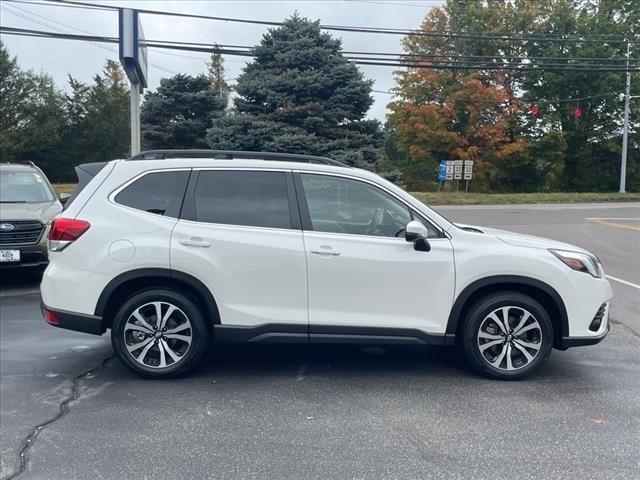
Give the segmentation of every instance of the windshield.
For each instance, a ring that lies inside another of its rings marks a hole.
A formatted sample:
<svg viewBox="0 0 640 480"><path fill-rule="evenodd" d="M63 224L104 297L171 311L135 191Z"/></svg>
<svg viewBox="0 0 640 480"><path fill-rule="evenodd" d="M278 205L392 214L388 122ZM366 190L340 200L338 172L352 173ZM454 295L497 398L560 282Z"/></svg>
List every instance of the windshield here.
<svg viewBox="0 0 640 480"><path fill-rule="evenodd" d="M36 203L49 202L54 200L53 193L45 179L40 173L33 171L22 171L0 170L0 203Z"/></svg>

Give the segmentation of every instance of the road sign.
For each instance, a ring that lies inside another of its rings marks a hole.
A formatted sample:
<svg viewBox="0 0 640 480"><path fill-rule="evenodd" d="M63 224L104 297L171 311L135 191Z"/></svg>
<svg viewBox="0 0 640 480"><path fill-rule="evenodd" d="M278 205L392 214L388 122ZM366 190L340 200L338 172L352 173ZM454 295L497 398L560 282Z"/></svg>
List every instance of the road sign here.
<svg viewBox="0 0 640 480"><path fill-rule="evenodd" d="M463 178L462 177L463 169L463 163L465 163L461 160L455 160L454 163L454 179L458 180Z"/></svg>
<svg viewBox="0 0 640 480"><path fill-rule="evenodd" d="M454 175L454 161L450 160L446 160L446 180L452 180Z"/></svg>
<svg viewBox="0 0 640 480"><path fill-rule="evenodd" d="M438 174L438 181L442 181L446 180L446 175L447 171L446 164L446 160L441 160L440 162Z"/></svg>
<svg viewBox="0 0 640 480"><path fill-rule="evenodd" d="M473 176L473 163L475 163L471 160L468 160L464 161L464 169L463 176L464 180L471 180Z"/></svg>

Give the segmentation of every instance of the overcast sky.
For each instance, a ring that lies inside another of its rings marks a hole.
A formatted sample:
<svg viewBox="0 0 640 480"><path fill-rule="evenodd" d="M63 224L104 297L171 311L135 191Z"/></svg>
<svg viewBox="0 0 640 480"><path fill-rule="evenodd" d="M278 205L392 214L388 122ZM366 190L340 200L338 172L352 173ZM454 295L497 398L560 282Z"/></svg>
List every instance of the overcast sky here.
<svg viewBox="0 0 640 480"><path fill-rule="evenodd" d="M431 6L442 3L441 0L362 0L232 1L204 0L188 1L130 0L110 0L102 3L129 7L271 21L280 21L298 11L301 15L325 24L416 29ZM2 34L2 40L12 56L17 54L20 67L50 73L59 87L65 88L68 74L88 83L108 59L118 60L117 45L99 45L77 41L20 37ZM118 24L117 11L89 10L1 1L1 25L6 26L73 33L87 33L110 36L118 36ZM198 19L150 15L141 15L145 38L156 40L170 40L242 45L257 44L267 27ZM205 71L208 54L149 49L149 88L157 88L160 78L179 73L197 74ZM401 52L401 36L343 32L330 32L343 40L343 49L352 51ZM366 78L374 79L375 90L388 90L394 86L393 67L360 66ZM367 116L383 121L390 96L382 93L373 93L375 102ZM225 56L226 77L233 83L247 60L242 57Z"/></svg>

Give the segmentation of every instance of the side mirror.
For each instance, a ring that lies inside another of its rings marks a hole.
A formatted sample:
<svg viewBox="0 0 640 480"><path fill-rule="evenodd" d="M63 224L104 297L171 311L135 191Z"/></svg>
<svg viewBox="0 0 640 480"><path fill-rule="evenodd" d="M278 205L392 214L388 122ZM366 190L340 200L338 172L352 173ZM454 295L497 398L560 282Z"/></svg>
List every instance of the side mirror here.
<svg viewBox="0 0 640 480"><path fill-rule="evenodd" d="M63 192L59 194L59 200L62 205L65 205L71 196L71 194L64 192Z"/></svg>
<svg viewBox="0 0 640 480"><path fill-rule="evenodd" d="M413 242L415 251L423 251L428 252L431 248L429 243L427 239L428 235L428 231L426 227L420 222L414 220L408 223L405 228L405 238L407 242Z"/></svg>

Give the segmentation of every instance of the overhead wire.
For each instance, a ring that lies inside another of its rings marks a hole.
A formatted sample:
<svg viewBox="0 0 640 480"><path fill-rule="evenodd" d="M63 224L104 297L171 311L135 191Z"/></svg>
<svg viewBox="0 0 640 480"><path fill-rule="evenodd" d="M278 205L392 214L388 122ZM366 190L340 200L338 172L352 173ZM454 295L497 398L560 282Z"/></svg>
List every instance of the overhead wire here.
<svg viewBox="0 0 640 480"><path fill-rule="evenodd" d="M417 61L393 60L383 60L375 58L366 59L345 55L347 59L357 65L386 66L406 68L454 69L469 70L513 70L517 71L546 70L573 71L606 72L612 72L640 71L640 65L631 64L627 67L622 65L557 63L540 62L524 63L482 61L476 60L471 61L451 60L447 59L441 60L426 57ZM143 43L150 48L159 48L175 50L205 52L250 57L254 56L253 50L245 47L235 48L222 47L214 44L204 47L190 45L186 42L157 41L148 39ZM19 28L14 27L0 26L0 32L5 34L34 36L41 37L109 43L118 43L118 38L90 35L80 35Z"/></svg>
<svg viewBox="0 0 640 480"><path fill-rule="evenodd" d="M0 7L9 13L22 18L33 23L53 29L60 33L67 34L68 32L61 28L47 22L53 22L55 23L80 32L91 34L91 33L76 27L71 26L62 22L47 18L35 13L30 12L15 5L10 6L2 4ZM118 53L118 50L104 45L101 45L99 41L85 40L88 43L98 48L109 51L113 53ZM178 74L175 71L148 61L149 66L173 75ZM38 17L47 21L43 21L32 17ZM20 12L12 10L17 8Z"/></svg>
<svg viewBox="0 0 640 480"><path fill-rule="evenodd" d="M624 36L596 35L572 35L542 34L534 35L504 34L481 32L442 31L430 31L390 28L353 26L345 25L332 25L320 24L322 30L393 35L406 35L449 38L458 38L478 40L517 41L580 43L640 43L640 36L636 35ZM216 16L191 13L166 11L147 9L135 9L144 14L190 18L278 27L283 26L284 22ZM103 3L99 4L81 1L61 0L48 0L44 3L37 2L42 5L51 5L78 7L117 11L120 7ZM36 3L23 0L3 0L9 2Z"/></svg>

